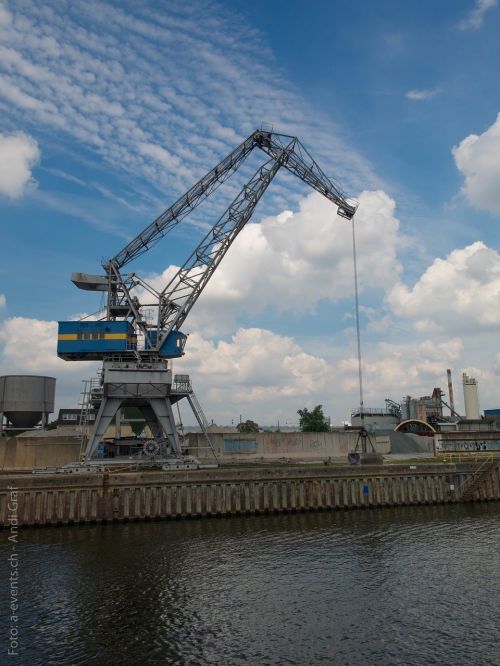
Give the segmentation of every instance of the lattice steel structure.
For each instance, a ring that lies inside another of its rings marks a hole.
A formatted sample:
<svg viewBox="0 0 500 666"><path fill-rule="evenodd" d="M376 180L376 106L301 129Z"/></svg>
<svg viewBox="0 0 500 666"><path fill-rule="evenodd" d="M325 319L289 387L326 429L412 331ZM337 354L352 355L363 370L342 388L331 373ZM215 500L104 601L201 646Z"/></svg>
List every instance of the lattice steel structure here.
<svg viewBox="0 0 500 666"><path fill-rule="evenodd" d="M356 210L356 203L347 198L339 184L327 176L297 138L261 129L254 132L112 258L103 263L104 275L72 274L72 280L78 288L107 293L105 315L95 322L60 322L58 352L61 357L70 360L103 359L103 400L85 451L85 460L91 458L104 431L117 409L127 404L134 404L142 410L156 437L170 443L169 452L179 456L180 448L174 427L171 405L171 373L167 360L183 356L186 338L180 328L208 282L237 236L251 217L258 203L281 167L285 168L335 204L339 215L350 221ZM255 148L259 148L268 158L245 184L226 210L163 289L158 291L135 273L122 274L122 269L147 251L173 229L204 200L233 175ZM142 304L133 292L138 286L154 301ZM153 322L144 312L153 305L157 311L157 319ZM155 396L147 386L151 372L154 376ZM142 347L137 343L137 339L145 341ZM116 322L126 322L125 328Z"/></svg>

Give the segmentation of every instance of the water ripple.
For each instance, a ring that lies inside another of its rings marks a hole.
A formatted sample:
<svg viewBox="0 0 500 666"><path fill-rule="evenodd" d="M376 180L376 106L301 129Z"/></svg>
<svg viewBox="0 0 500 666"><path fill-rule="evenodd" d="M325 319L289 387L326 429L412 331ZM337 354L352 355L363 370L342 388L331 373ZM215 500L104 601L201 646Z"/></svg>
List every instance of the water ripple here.
<svg viewBox="0 0 500 666"><path fill-rule="evenodd" d="M301 664L465 665L500 664L498 653L499 638L498 585L499 505L424 507L177 522L147 523L22 531L20 545L21 631L22 664L263 664ZM0 559L1 580L7 580L6 555ZM5 634L7 618L3 617L1 629ZM6 554L10 551L5 541L1 545Z"/></svg>

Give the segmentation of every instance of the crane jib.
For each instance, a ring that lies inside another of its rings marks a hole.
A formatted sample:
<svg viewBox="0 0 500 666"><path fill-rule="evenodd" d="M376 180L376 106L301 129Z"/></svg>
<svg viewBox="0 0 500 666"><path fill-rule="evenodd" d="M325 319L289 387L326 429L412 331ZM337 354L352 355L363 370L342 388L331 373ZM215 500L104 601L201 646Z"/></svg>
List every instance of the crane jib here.
<svg viewBox="0 0 500 666"><path fill-rule="evenodd" d="M86 321L84 327L74 327L79 322L59 322L58 356L67 360L106 359L115 354L138 359L159 358L174 358L183 355L186 337L179 329L236 237L251 217L259 201L279 169L283 167L335 204L338 215L348 220L352 219L356 210L356 203L346 197L339 184L327 176L296 137L263 130L256 130L111 259L103 264L105 276L94 276L78 273L72 274L72 282L81 289L107 292L107 305L95 321ZM143 254L174 228L204 200L237 171L247 157L258 146L269 158L245 184L226 210L170 280L161 293L134 274L122 275L121 271L125 265ZM153 298L153 302L141 303L138 294L142 296L139 289ZM156 320L152 320L150 310L156 311Z"/></svg>

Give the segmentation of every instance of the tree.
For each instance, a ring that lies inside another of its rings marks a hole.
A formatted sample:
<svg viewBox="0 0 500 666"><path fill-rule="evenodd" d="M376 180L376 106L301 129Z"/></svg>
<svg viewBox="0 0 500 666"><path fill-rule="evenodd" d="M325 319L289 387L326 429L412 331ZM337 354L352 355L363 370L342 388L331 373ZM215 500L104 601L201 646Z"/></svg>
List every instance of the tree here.
<svg viewBox="0 0 500 666"><path fill-rule="evenodd" d="M257 423L251 420L247 420L238 424L237 425L237 429L239 433L254 433L259 432L259 427Z"/></svg>
<svg viewBox="0 0 500 666"><path fill-rule="evenodd" d="M330 424L324 415L322 405L317 405L310 411L306 408L297 410L300 417L299 424L302 432L330 432Z"/></svg>

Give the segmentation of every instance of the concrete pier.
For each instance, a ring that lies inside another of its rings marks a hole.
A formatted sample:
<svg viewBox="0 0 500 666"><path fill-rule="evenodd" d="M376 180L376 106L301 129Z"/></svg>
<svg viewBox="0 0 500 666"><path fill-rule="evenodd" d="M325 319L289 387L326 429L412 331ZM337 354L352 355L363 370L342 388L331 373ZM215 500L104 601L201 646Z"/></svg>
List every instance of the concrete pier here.
<svg viewBox="0 0 500 666"><path fill-rule="evenodd" d="M151 471L90 474L4 474L0 476L0 525L10 527L14 516L18 526L66 525L98 522L215 516L360 508L500 499L500 474L498 461L474 463L402 465L365 467L301 466L239 467L204 470Z"/></svg>

